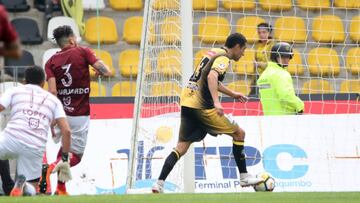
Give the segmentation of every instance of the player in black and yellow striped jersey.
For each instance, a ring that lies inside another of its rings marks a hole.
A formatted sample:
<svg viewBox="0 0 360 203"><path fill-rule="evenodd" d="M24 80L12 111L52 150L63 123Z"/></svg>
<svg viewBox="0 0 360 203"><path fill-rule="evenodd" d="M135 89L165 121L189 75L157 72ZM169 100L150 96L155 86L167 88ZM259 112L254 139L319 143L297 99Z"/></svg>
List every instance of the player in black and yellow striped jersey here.
<svg viewBox="0 0 360 203"><path fill-rule="evenodd" d="M247 101L247 97L240 93L231 90L224 86L222 83L231 60L238 61L244 54L246 47L246 39L242 34L234 33L228 36L224 47L211 49L203 56L201 60L190 79L187 86L183 90L181 96L181 120L178 143L175 149L170 154L165 161L160 175L157 182L153 186L152 191L155 193L162 193L165 180L178 160L185 154L189 147L194 142L201 141L208 134L215 136L222 134L226 134L233 137L233 150L234 158L240 173L240 186L246 186L255 185L263 181L263 179L255 177L247 173L245 156L244 151L244 146L245 132L233 121L224 115L223 108L219 100L218 91L243 102Z"/></svg>

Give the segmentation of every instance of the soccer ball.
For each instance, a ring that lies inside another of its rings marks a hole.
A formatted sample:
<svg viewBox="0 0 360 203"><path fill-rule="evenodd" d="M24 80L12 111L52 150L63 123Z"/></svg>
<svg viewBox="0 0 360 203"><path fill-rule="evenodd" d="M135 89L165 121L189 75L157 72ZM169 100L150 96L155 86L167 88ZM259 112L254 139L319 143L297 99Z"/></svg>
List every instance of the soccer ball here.
<svg viewBox="0 0 360 203"><path fill-rule="evenodd" d="M262 173L257 174L257 177L260 177L264 179L265 181L254 186L255 191L260 192L270 192L274 190L275 186L275 180L269 173L265 172L260 172Z"/></svg>

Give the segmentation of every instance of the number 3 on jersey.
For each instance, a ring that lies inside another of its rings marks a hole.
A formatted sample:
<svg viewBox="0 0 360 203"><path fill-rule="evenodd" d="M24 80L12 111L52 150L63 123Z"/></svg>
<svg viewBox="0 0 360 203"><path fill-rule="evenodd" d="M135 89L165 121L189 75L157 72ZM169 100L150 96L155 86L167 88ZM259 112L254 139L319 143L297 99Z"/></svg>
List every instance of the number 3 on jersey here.
<svg viewBox="0 0 360 203"><path fill-rule="evenodd" d="M66 87L69 87L72 83L72 77L70 73L69 72L71 65L72 64L65 64L67 65L63 65L62 68L64 70L65 70L64 76L68 77L67 78L67 80L64 78L61 79L62 84Z"/></svg>
<svg viewBox="0 0 360 203"><path fill-rule="evenodd" d="M195 82L196 82L200 79L202 70L204 69L207 64L210 60L208 57L203 57L203 58L200 62L192 76L191 75L190 81Z"/></svg>

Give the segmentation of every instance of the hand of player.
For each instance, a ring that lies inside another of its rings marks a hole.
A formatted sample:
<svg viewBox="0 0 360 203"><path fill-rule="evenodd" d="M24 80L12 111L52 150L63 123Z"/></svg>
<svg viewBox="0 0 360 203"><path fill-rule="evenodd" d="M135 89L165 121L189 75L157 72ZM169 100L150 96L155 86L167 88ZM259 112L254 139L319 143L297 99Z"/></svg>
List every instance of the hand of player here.
<svg viewBox="0 0 360 203"><path fill-rule="evenodd" d="M214 103L214 106L216 110L218 115L221 116L225 115L224 114L223 108L221 104L222 103Z"/></svg>
<svg viewBox="0 0 360 203"><path fill-rule="evenodd" d="M241 102L243 103L247 101L248 101L248 97L244 95L241 93L235 92L233 96L233 98L237 99Z"/></svg>
<svg viewBox="0 0 360 203"><path fill-rule="evenodd" d="M69 161L68 160L68 153L63 153L62 156L62 160L59 162L57 164L52 172L53 173L59 172L58 173L58 180L62 182L66 182L72 179L72 178Z"/></svg>

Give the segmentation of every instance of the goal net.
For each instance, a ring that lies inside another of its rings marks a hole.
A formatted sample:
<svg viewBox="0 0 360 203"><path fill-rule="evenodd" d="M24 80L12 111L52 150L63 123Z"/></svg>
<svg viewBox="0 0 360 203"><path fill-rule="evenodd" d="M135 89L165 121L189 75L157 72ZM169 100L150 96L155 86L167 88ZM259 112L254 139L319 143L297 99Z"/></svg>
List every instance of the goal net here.
<svg viewBox="0 0 360 203"><path fill-rule="evenodd" d="M315 1L299 0L150 0L145 2L143 31L134 118L131 152L128 174L128 189L149 188L157 178L166 157L176 145L180 120L180 111L179 98L183 82L189 78L184 72L192 71L198 64L203 54L213 47L222 47L229 33L240 32L248 39L248 47L239 62L232 62L227 72L224 84L230 88L249 96L250 102L240 103L224 95L220 97L226 113L231 115L247 133L245 150L249 172L254 173L268 171L277 181L276 191L313 191L358 190L358 185L351 176L360 177L350 167L359 167L359 146L351 143L359 143L359 136L354 135L359 131L358 121L360 110L358 101L360 89L360 49L358 45L360 38L360 3L354 0ZM305 103L305 113L315 115L268 117L263 117L256 82L261 70L253 65L257 58L267 54L267 50L258 48L257 24L267 23L272 26L271 37L273 41L287 41L293 46L294 56L287 68L292 77L295 91ZM202 142L194 144L194 161L190 166L181 159L172 171L165 184L165 190L171 192L182 192L186 186L186 169L191 168L195 171L194 183L196 192L221 192L252 191L252 188L240 188L239 183L239 175L232 155L231 138L224 135L216 138L209 136ZM184 58L184 30L190 29L192 33L192 58ZM183 23L185 4L192 4L191 23ZM337 178L344 169L349 173L343 182ZM187 60L193 61L193 67L183 67Z"/></svg>

